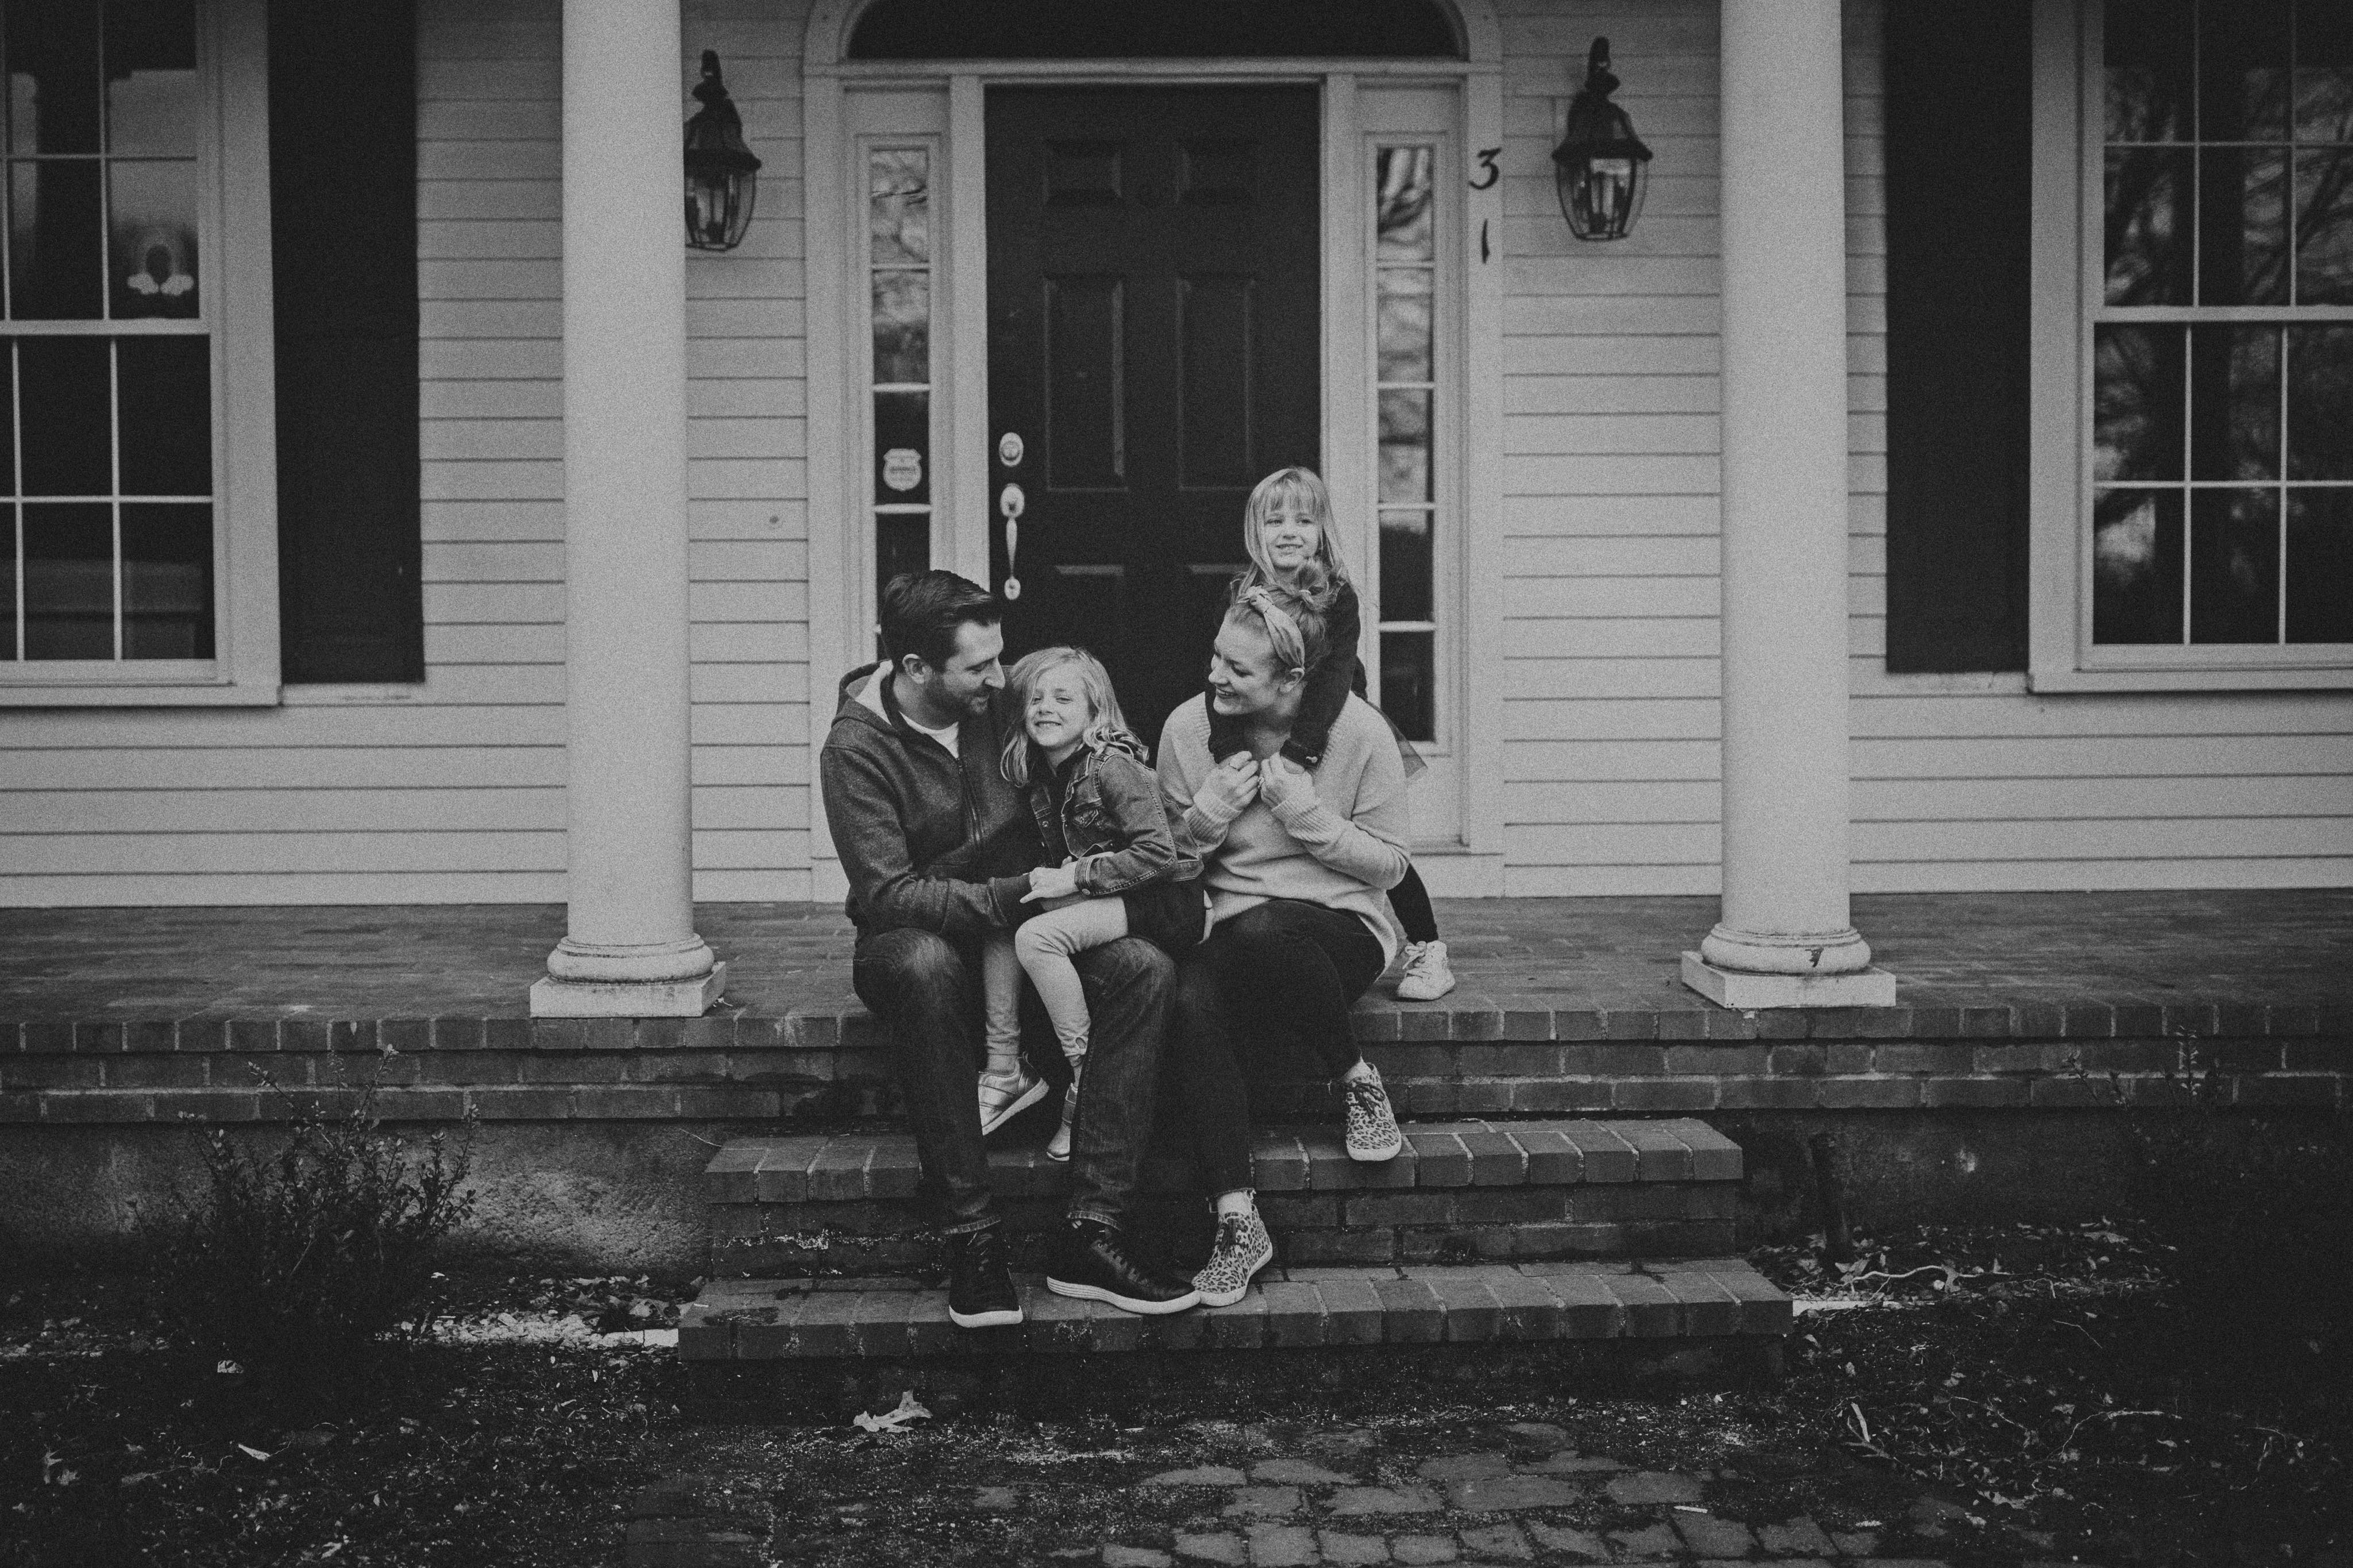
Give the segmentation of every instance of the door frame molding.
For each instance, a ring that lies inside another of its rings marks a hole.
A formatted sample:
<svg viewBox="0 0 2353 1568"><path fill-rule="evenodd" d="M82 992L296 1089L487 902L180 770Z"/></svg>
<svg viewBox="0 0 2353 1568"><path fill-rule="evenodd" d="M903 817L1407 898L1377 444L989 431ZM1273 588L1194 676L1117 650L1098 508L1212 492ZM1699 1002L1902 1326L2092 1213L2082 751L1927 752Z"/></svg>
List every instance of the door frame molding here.
<svg viewBox="0 0 2353 1568"><path fill-rule="evenodd" d="M871 565L862 453L866 393L853 352L868 334L863 247L860 105L883 95L923 99L938 153L934 174L932 557L976 581L988 581L989 523L985 98L989 86L1314 84L1321 89L1323 466L1339 518L1361 520L1344 541L1354 561L1375 563L1372 431L1363 395L1370 384L1369 279L1364 271L1364 88L1444 87L1456 90L1459 120L1451 132L1466 164L1477 149L1504 146L1501 29L1487 0L1453 0L1469 58L1460 60L1332 59L1155 59L1018 61L850 61L842 57L852 25L869 0L818 0L810 12L803 54L803 177L806 258L807 673L810 771L831 716L839 673L871 659ZM1454 896L1503 891L1504 791L1470 784L1503 777L1503 183L1474 191L1459 188L1457 439L1459 544L1452 555L1455 669L1448 687L1461 719L1451 761L1461 783L1452 820L1428 825L1445 844L1416 850L1437 890ZM813 789L810 843L816 898L838 897L846 887Z"/></svg>

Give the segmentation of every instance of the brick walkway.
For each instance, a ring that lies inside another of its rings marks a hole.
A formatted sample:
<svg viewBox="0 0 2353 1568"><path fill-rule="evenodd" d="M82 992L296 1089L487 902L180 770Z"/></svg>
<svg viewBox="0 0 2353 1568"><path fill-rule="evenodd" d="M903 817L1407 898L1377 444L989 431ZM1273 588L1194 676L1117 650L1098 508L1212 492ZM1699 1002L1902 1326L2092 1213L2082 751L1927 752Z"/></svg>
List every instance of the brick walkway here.
<svg viewBox="0 0 2353 1568"><path fill-rule="evenodd" d="M82 1018L519 1017L564 921L553 905L0 910L0 1015ZM2211 1005L2224 1007L2353 1007L2353 889L2323 890L1883 895L1855 899L1855 917L1909 1008ZM1678 953L1695 944L1717 915L1713 899L1445 900L1440 910L1462 986L1440 1007L1532 1002L1602 1012L1687 1012L1705 1005L1677 980ZM700 930L729 963L729 1007L755 1017L849 1011L849 926L833 906L718 904L699 910Z"/></svg>

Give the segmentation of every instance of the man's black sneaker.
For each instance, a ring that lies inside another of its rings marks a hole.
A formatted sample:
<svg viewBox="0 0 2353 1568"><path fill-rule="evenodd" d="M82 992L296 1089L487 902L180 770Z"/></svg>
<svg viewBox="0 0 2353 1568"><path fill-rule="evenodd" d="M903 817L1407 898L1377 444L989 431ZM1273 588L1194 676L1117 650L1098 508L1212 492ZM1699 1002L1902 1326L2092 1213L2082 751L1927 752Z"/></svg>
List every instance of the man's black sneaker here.
<svg viewBox="0 0 2353 1568"><path fill-rule="evenodd" d="M949 1291L949 1316L959 1328L975 1329L1013 1326L1024 1321L1020 1302L1008 1268L1001 1227L992 1226L981 1230L950 1236L951 1278Z"/></svg>
<svg viewBox="0 0 2353 1568"><path fill-rule="evenodd" d="M1097 1221L1073 1220L1065 1230L1046 1278L1049 1290L1063 1296L1106 1302L1130 1312L1157 1315L1180 1311L1198 1304L1200 1293L1191 1282L1161 1271L1136 1255L1128 1239L1113 1227Z"/></svg>

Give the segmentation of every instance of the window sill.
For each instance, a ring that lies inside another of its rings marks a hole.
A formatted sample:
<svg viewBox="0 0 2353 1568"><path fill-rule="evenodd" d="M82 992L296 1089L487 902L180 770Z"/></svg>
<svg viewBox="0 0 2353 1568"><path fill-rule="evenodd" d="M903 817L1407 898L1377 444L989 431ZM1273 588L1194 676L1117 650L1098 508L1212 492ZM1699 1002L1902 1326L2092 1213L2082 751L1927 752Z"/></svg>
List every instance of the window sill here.
<svg viewBox="0 0 2353 1568"><path fill-rule="evenodd" d="M2353 688L2353 658L2327 664L2284 665L2144 665L2087 668L2036 668L2028 678L2029 689L2038 693L2104 692L2195 692L2337 689Z"/></svg>
<svg viewBox="0 0 2353 1568"><path fill-rule="evenodd" d="M224 675L220 665L209 660L156 660L132 668L119 664L67 663L22 665L0 674L0 708L166 707L276 707L280 702L280 686L275 679L237 680Z"/></svg>

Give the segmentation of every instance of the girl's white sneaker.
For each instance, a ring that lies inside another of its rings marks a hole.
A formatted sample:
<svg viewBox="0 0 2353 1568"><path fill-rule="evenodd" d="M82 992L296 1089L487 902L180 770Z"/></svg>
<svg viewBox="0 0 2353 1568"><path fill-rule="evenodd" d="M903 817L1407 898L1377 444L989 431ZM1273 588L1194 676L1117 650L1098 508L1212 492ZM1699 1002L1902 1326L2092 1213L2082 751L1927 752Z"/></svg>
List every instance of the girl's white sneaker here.
<svg viewBox="0 0 2353 1568"><path fill-rule="evenodd" d="M1455 988L1458 983L1450 964L1447 945L1441 939L1407 945L1403 954L1404 967L1395 993L1399 1000L1430 1001L1441 997Z"/></svg>

